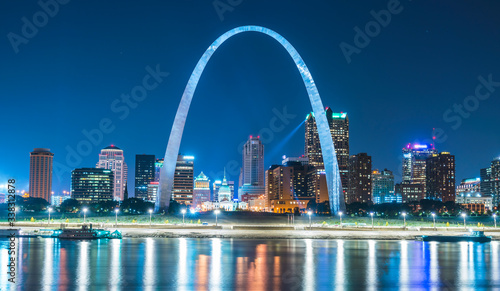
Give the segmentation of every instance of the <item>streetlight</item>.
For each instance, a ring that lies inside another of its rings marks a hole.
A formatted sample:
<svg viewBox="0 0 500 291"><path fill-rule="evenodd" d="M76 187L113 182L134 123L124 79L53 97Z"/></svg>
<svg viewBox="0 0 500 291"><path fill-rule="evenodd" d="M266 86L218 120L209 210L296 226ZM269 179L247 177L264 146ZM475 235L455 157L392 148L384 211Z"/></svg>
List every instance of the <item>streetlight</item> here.
<svg viewBox="0 0 500 291"><path fill-rule="evenodd" d="M84 222L83 222L85 225L86 217L86 213L88 209L87 208L83 208L84 216Z"/></svg>
<svg viewBox="0 0 500 291"><path fill-rule="evenodd" d="M310 231L312 228L312 223L311 219L312 211L308 211L310 226Z"/></svg>
<svg viewBox="0 0 500 291"><path fill-rule="evenodd" d="M190 212L191 214L195 214L196 212L196 210L192 208L191 207Z"/></svg>
<svg viewBox="0 0 500 291"><path fill-rule="evenodd" d="M494 227L496 228L497 227L496 220L496 214L493 214L494 222Z"/></svg>
<svg viewBox="0 0 500 291"><path fill-rule="evenodd" d="M339 211L340 221L340 228L342 228L342 214L344 213L340 212Z"/></svg>
<svg viewBox="0 0 500 291"><path fill-rule="evenodd" d="M116 210L115 208L115 227L117 227L117 215L119 211L118 207Z"/></svg>
<svg viewBox="0 0 500 291"><path fill-rule="evenodd" d="M50 224L50 214L52 210L52 209L50 206L48 209L48 224Z"/></svg>
<svg viewBox="0 0 500 291"><path fill-rule="evenodd" d="M217 220L218 215L220 212L220 210L215 210L214 212L216 216L216 228L218 224L218 218Z"/></svg>
<svg viewBox="0 0 500 291"><path fill-rule="evenodd" d="M436 231L435 220L435 213L432 213L433 221L433 227Z"/></svg>
<svg viewBox="0 0 500 291"><path fill-rule="evenodd" d="M181 211L183 216L183 225L185 224L184 220L185 221L184 219L186 211L186 209L182 209Z"/></svg>
<svg viewBox="0 0 500 291"><path fill-rule="evenodd" d="M149 209L150 217L150 227L152 223L152 214L153 210L151 209Z"/></svg>
<svg viewBox="0 0 500 291"><path fill-rule="evenodd" d="M462 216L464 220L464 227L466 230L466 214L464 213L462 213Z"/></svg>
<svg viewBox="0 0 500 291"><path fill-rule="evenodd" d="M374 227L374 218L373 217L374 213L372 212L370 212L372 223L372 230Z"/></svg>
<svg viewBox="0 0 500 291"><path fill-rule="evenodd" d="M404 211L402 214L404 218L404 230L406 230L406 214Z"/></svg>

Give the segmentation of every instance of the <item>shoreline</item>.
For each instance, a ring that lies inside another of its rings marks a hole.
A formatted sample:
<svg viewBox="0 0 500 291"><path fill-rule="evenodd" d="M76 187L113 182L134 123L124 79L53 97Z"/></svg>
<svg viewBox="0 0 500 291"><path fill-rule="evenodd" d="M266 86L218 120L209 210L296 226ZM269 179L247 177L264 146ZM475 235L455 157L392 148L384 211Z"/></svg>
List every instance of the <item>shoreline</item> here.
<svg viewBox="0 0 500 291"><path fill-rule="evenodd" d="M404 230L399 228L393 229L349 228L341 228L321 227L313 226L312 229L305 225L288 226L284 225L280 226L265 225L257 226L232 226L226 225L220 226L169 226L161 225L161 227L153 225L152 227L141 225L135 225L131 227L125 226L116 228L111 225L105 225L104 227L113 231L116 229L120 231L124 238L196 238L203 239L207 238L242 239L339 239L362 240L415 240L415 238L424 235L444 235L448 234L459 235L467 234L468 232L462 229L442 229L434 230L410 229ZM13 228L19 228L24 231L28 232L43 228L57 228L60 224L48 226L46 224L42 226L23 226L17 225ZM500 229L485 229L485 236L492 236L492 241L500 241ZM10 229L6 226L0 225L0 229ZM69 227L79 227L76 225L66 226ZM95 224L94 228L101 228Z"/></svg>

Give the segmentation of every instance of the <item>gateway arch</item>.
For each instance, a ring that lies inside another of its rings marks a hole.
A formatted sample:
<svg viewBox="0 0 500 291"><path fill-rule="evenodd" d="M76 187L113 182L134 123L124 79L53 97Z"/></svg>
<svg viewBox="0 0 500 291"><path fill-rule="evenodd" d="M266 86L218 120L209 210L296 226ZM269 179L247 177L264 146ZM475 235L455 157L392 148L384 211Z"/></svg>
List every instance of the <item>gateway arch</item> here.
<svg viewBox="0 0 500 291"><path fill-rule="evenodd" d="M164 158L164 163L160 175L160 181L155 208L156 212L161 208L168 208L172 193L175 169L182 136L189 108L199 80L208 61L220 45L233 36L245 32L258 32L270 36L282 45L292 58L304 82L315 117L320 141L323 158L331 211L332 214L336 214L345 207L337 159L332 138L324 109L319 93L309 70L301 57L294 47L284 38L277 33L269 29L258 26L241 26L233 29L223 34L210 45L198 62L190 77L181 99L171 131L170 136Z"/></svg>

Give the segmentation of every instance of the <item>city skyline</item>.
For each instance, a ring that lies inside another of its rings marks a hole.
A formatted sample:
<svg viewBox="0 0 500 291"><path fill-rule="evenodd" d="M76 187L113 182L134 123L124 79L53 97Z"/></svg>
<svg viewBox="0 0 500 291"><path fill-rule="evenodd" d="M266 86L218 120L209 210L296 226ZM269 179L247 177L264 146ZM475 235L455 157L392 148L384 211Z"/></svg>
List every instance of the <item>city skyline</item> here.
<svg viewBox="0 0 500 291"><path fill-rule="evenodd" d="M11 125L12 138L19 143L13 149L4 144L0 148L10 154L1 156L0 179L17 178L21 189L28 189L29 157L27 153L37 147L49 147L54 154L54 165L58 167L53 179L54 192L68 191L71 169L92 166L96 155L102 147L112 144L122 146L131 170L135 168L134 154L149 153L161 157L167 141L165 128L170 126L182 91L197 58L215 37L230 28L256 21L237 17L259 9L259 5L246 3L239 6L221 22L214 11L197 11L186 18L160 17L162 9L152 9L139 5L112 7L125 15L145 10L150 14L140 14L129 23L141 31L151 30L151 13L156 17L154 33L158 36L154 41L148 32L131 39L122 34L114 35L121 41L100 52L93 50L93 43L82 43L78 35L90 33L98 40L106 37L110 29L124 30L96 17L97 24L84 28L70 26L75 33L68 34L64 27L58 24L80 19L88 7L66 5L53 20L55 24L43 28L35 38L15 53L7 40L0 45L1 52L8 57L4 68L19 68L2 74L14 80L33 83L32 87L20 86L18 81L4 83L5 93L11 96L5 105L23 109L23 121L12 123L17 113L10 111L0 117L2 126ZM493 131L499 102L498 92L491 92L491 98L480 101L479 106L458 119L453 104L463 104L479 85L500 79L499 62L494 56L499 47L496 26L487 21L495 9L487 6L469 7L458 3L454 8L463 13L472 11L485 17L471 27L454 15L444 20L439 17L440 5L424 21L418 16L429 11L420 3L407 3L402 13L392 18L398 25L390 24L361 53L352 55L348 64L338 44L352 43L355 25L361 27L371 19L370 9L378 11L387 5L382 0L363 12L350 3L318 3L313 7L288 7L307 15L318 13L331 19L332 24L320 31L317 24L299 18L292 24L280 15L265 25L292 39L316 78L325 106L331 106L335 112L350 112L350 144L352 153L366 152L372 156L374 167L392 169L397 180L401 178L399 149L406 143L431 141L433 128L443 129L447 139L436 146L439 150L453 152L457 157L457 180L478 176L476 169L486 167L493 158L500 156L500 139ZM202 78L192 110L193 121L186 124L186 137L181 148L182 153L198 156L198 167L209 176L222 178L222 169L233 161L241 165L239 145L250 134L266 129L275 117L291 116L281 130L265 141L268 152L265 168L278 161L281 155L300 156L302 149L301 134L292 135L286 151L281 149L280 141L285 139L310 111L297 73L281 49L262 36L249 35L244 38L233 40L227 55L214 58L206 70L214 71ZM120 111L110 109L111 105L124 94L129 94L147 75L156 77L157 86L134 108L123 109L123 101L116 104ZM1 29L5 36L11 31L19 33L22 23L20 19L29 8L36 12L39 7L34 3L27 8L11 3L5 19L9 24ZM76 152L78 142L90 141L91 148L77 157L71 166L66 161L70 148ZM203 28L188 27L186 31L173 28L192 22L194 16L207 20ZM48 50L59 37L67 39L63 55ZM201 149L197 147L197 138L222 140L224 145L209 145ZM102 137L94 135L95 146L86 135L101 127L109 129ZM166 108L166 125L161 127L155 109ZM460 32L460 36L449 35L440 29L446 24ZM293 33L301 27L310 32L307 38ZM35 51L46 50L46 59L36 59ZM228 159L221 161L209 153L228 154ZM39 131L27 130L34 121L41 125ZM179 51L173 43L176 38L186 49ZM145 44L149 51L146 55L135 43ZM238 174L228 168L229 179L235 180ZM68 110L62 110L67 96L71 96ZM266 4L270 10L280 8L280 3ZM130 132L130 127L149 128L143 131ZM393 37L402 38L396 45L387 40ZM199 131L199 120L203 120L206 129ZM129 176L128 191L133 189L133 179ZM103 119L110 119L112 124L99 124ZM191 8L186 3L179 3L188 12ZM103 10L110 9L112 4L104 3ZM36 101L37 96L53 102ZM23 106L32 99L34 107ZM474 39L473 45L463 39ZM78 47L89 48L83 53ZM29 143L23 138L30 134ZM161 34L160 27L168 28Z"/></svg>

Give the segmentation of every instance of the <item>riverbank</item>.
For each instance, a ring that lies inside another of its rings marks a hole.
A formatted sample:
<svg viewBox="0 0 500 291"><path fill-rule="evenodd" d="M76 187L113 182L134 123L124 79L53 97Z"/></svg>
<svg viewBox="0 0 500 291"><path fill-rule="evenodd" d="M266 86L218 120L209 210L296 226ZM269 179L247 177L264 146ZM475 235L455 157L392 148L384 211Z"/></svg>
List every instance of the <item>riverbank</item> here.
<svg viewBox="0 0 500 291"><path fill-rule="evenodd" d="M229 225L193 226L171 225L135 225L131 226L121 225L117 227L113 225L94 225L95 228L106 228L112 230L118 229L122 234L124 238L226 238L249 239L340 239L367 240L414 240L416 237L424 235L461 235L469 233L463 229L452 228L440 229L420 229L414 228L405 230L400 228L379 228L361 227L355 228L323 227L318 225L311 228L303 225L297 226L277 225L261 225L235 226ZM15 226L27 232L42 228L59 228L61 225L43 225L39 226L27 225L21 225ZM484 229L486 236L491 236L493 240L500 241L500 229L487 229ZM65 225L65 227L80 227L75 223L74 225ZM8 228L4 225L1 225L0 229ZM479 228L476 230L484 230Z"/></svg>

